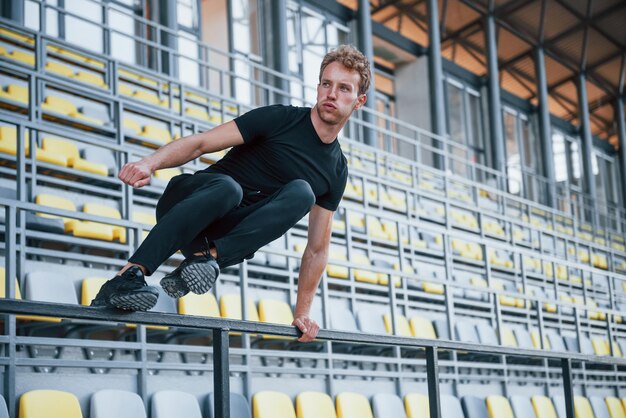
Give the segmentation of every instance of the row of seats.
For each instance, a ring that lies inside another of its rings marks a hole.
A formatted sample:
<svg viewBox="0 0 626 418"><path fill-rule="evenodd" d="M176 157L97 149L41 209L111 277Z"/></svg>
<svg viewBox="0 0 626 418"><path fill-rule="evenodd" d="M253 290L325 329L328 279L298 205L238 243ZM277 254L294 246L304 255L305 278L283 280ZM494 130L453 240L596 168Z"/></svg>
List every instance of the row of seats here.
<svg viewBox="0 0 626 418"><path fill-rule="evenodd" d="M394 394L382 393L373 395L370 402L366 396L355 392L343 392L336 395L334 400L326 393L310 391L301 392L295 398L295 402L285 393L273 391L259 391L252 398L251 406L243 395L230 393L230 417L235 418L420 418L429 416L429 400L427 395L419 393L407 393L403 399ZM469 395L460 400L452 395L442 394L439 399L443 418L565 418L565 402L562 396L549 397L537 395L531 397L515 395L508 398L498 395L490 395L484 399ZM21 395L19 403L19 418L82 418L83 414L78 399L72 393L54 390L32 390ZM196 396L177 390L156 391L151 397L151 418L185 417L190 418L214 418L215 393L209 393L204 404L205 415ZM89 413L90 418L147 418L146 408L142 399L135 393L120 390L104 389L91 395ZM575 416L579 418L622 418L626 416L626 398L592 396L592 397L575 396L574 402ZM0 396L0 418L9 417L4 401Z"/></svg>

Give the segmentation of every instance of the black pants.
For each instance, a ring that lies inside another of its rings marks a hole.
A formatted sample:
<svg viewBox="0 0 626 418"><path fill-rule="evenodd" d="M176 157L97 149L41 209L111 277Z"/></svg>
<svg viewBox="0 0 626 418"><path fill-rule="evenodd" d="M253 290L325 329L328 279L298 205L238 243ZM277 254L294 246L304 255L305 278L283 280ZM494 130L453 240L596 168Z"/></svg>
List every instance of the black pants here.
<svg viewBox="0 0 626 418"><path fill-rule="evenodd" d="M216 247L218 255L217 261L221 268L240 263L245 258L249 258L261 247L281 236L304 216L309 212L315 201L315 197L309 184L303 180L292 180L272 195L261 200L257 198L258 194L253 191L244 191L240 185L228 175L200 171L193 174L182 174L171 179L157 205L156 210L157 223L129 261L144 266L150 275L166 260L179 249L187 257L201 250L207 241Z"/></svg>

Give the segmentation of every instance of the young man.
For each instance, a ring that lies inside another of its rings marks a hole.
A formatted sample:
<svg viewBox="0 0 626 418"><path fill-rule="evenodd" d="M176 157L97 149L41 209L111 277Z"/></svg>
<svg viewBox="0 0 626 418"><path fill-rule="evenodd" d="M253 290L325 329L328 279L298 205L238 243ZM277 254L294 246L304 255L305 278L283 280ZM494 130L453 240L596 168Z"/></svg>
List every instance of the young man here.
<svg viewBox="0 0 626 418"><path fill-rule="evenodd" d="M157 223L138 249L116 276L105 284L92 302L92 306L109 306L132 311L151 309L157 301L159 290L146 284L143 276L151 274L179 248L186 258L179 267L162 279L160 284L169 296L176 298L191 292L200 294L208 292L217 279L220 269L239 263L245 258L249 258L261 247L282 235L310 211L307 245L303 254L299 273L298 294L293 324L302 331L301 342L314 340L320 326L308 316L314 296L327 261L333 214L339 204L346 185L348 173L346 161L336 137L353 112L364 105L371 78L369 62L363 54L353 47L343 45L325 55L321 65L316 104L311 108L276 105L256 109L211 130L172 142L139 161L127 164L120 170L119 179L137 189L147 184L155 170L182 165L205 154L232 147L225 157L211 166L195 173L176 176L168 184L156 207Z"/></svg>

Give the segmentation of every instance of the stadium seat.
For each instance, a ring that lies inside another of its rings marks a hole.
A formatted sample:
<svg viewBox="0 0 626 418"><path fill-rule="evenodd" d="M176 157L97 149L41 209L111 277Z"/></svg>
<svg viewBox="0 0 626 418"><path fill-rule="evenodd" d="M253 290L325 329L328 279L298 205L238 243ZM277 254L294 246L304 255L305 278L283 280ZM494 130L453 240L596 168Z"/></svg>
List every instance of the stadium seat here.
<svg viewBox="0 0 626 418"><path fill-rule="evenodd" d="M543 347L541 344L540 334L538 330L535 329L530 331L533 348L538 349L540 349L551 350L551 346L546 334L544 332L543 341Z"/></svg>
<svg viewBox="0 0 626 418"><path fill-rule="evenodd" d="M508 347L518 347L518 343L514 333L512 329L508 327L504 326L502 328L502 336L501 334L502 341L502 345Z"/></svg>
<svg viewBox="0 0 626 418"><path fill-rule="evenodd" d="M347 258L344 252L332 246L329 252L329 260L331 260L327 265L326 270L326 274L330 277L334 278L349 279L349 271L348 267L331 264L333 260L339 261L343 261L347 262Z"/></svg>
<svg viewBox="0 0 626 418"><path fill-rule="evenodd" d="M19 418L81 418L83 417L79 402L74 394L67 392L55 390L32 390L21 395L19 403Z"/></svg>
<svg viewBox="0 0 626 418"><path fill-rule="evenodd" d="M172 141L171 133L170 133L169 129L162 127L148 124L144 126L140 134L143 138L148 138L156 145L162 146Z"/></svg>
<svg viewBox="0 0 626 418"><path fill-rule="evenodd" d="M432 339L437 339L437 335L435 329L431 320L418 316L414 316L410 319L409 323L412 335L417 338Z"/></svg>
<svg viewBox="0 0 626 418"><path fill-rule="evenodd" d="M611 418L626 418L626 411L619 398L613 397L606 397L605 400L608 411Z"/></svg>
<svg viewBox="0 0 626 418"><path fill-rule="evenodd" d="M394 334L400 336L408 337L412 336L411 330L408 321L405 316L398 313L396 313L396 326L397 332ZM392 319L390 314L384 314L383 318L385 329L388 334L393 334Z"/></svg>
<svg viewBox="0 0 626 418"><path fill-rule="evenodd" d="M476 330L479 340L480 344L493 345L499 345L498 338L494 329L492 326L484 322L476 324Z"/></svg>
<svg viewBox="0 0 626 418"><path fill-rule="evenodd" d="M404 396L404 402L406 413L407 418L416 418L427 417L430 415L429 408L429 403L428 396L423 394L414 393L410 393Z"/></svg>
<svg viewBox="0 0 626 418"><path fill-rule="evenodd" d="M178 299L178 313L182 315L191 315L211 317L220 317L220 311L214 295L210 292L200 295L195 294L190 292L183 297Z"/></svg>
<svg viewBox="0 0 626 418"><path fill-rule="evenodd" d="M8 412L7 406L5 401L2 395L0 395L0 418L10 418Z"/></svg>
<svg viewBox="0 0 626 418"><path fill-rule="evenodd" d="M0 28L0 35L3 37L8 38L13 40L17 40L24 43L33 44L34 40L30 36L24 35L18 32L5 28Z"/></svg>
<svg viewBox="0 0 626 418"><path fill-rule="evenodd" d="M6 92L4 88L0 89L0 99L7 100L17 102L23 105L29 105L29 90L27 86L20 85L16 84L9 84L6 88Z"/></svg>
<svg viewBox="0 0 626 418"><path fill-rule="evenodd" d="M562 337L555 331L547 331L545 335L546 335L552 351L559 351L563 352L567 351Z"/></svg>
<svg viewBox="0 0 626 418"><path fill-rule="evenodd" d="M73 282L70 278L60 274L47 271L40 270L31 272L26 275L24 290L24 296L26 300L69 304L78 305L78 299ZM47 318L46 320L57 322L62 320L58 318ZM40 317L35 317L39 320L45 320Z"/></svg>
<svg viewBox="0 0 626 418"><path fill-rule="evenodd" d="M474 325L465 321L457 321L455 325L456 333L457 340L460 341L470 343L480 343L480 341Z"/></svg>
<svg viewBox="0 0 626 418"><path fill-rule="evenodd" d="M174 417L197 418L203 418L197 398L193 395L185 392L170 390L165 390L154 393L151 400L151 418L169 418Z"/></svg>
<svg viewBox="0 0 626 418"><path fill-rule="evenodd" d="M230 418L252 418L250 407L246 398L242 395L238 393L230 392ZM214 416L215 404L215 395L212 391L207 398L206 407L206 411L208 418L218 418Z"/></svg>
<svg viewBox="0 0 626 418"><path fill-rule="evenodd" d="M0 126L0 152L12 155L17 155L17 131L16 127L12 126ZM24 133L23 143L25 147L25 155L28 157L30 153L30 146L29 135L28 130L25 130Z"/></svg>
<svg viewBox="0 0 626 418"><path fill-rule="evenodd" d="M436 331L436 335L437 335L439 339L447 340L451 340L450 335L450 333L448 325L448 321L444 319L438 319L433 321L433 324Z"/></svg>
<svg viewBox="0 0 626 418"><path fill-rule="evenodd" d="M536 418L533 406L530 400L527 396L514 395L510 397L510 405L514 414L514 418Z"/></svg>
<svg viewBox="0 0 626 418"><path fill-rule="evenodd" d="M75 104L69 100L61 97L51 95L47 95L44 100L41 107L44 111L60 114L87 122L94 125L104 125L104 121L87 116L79 112Z"/></svg>
<svg viewBox="0 0 626 418"><path fill-rule="evenodd" d="M485 401L483 399L473 396L463 396L461 403L466 418L491 418L487 409Z"/></svg>
<svg viewBox="0 0 626 418"><path fill-rule="evenodd" d="M65 163L63 165L82 171L88 172L99 175L108 176L108 169L105 165L91 162L81 158L79 150L75 143L65 139L50 137L44 137L42 141L42 148L44 152L56 155L61 156L65 159ZM37 152L37 159L40 160L39 149Z"/></svg>
<svg viewBox="0 0 626 418"><path fill-rule="evenodd" d="M440 394L440 401L441 413L443 418L465 418L460 402L456 396L445 394Z"/></svg>
<svg viewBox="0 0 626 418"><path fill-rule="evenodd" d="M21 63L31 67L35 66L35 55L31 52L15 49L7 54L6 57L10 59Z"/></svg>
<svg viewBox="0 0 626 418"><path fill-rule="evenodd" d="M110 241L118 240L121 244L126 242L126 231L124 227L111 225L92 221L70 220L65 222L65 233L72 233L75 237L88 238ZM116 219L121 219L121 215L116 208L95 203L86 203L83 207L83 212L88 214Z"/></svg>
<svg viewBox="0 0 626 418"><path fill-rule="evenodd" d="M361 282L373 284L378 284L378 274L368 269L355 268L353 273L356 281ZM358 265L372 267L369 258L365 254L358 253L354 254L353 253L350 261Z"/></svg>
<svg viewBox="0 0 626 418"><path fill-rule="evenodd" d="M72 75L73 79L83 83L95 86L99 88L103 88L104 89L108 88L108 87L104 80L102 76L91 72L83 71L79 71Z"/></svg>
<svg viewBox="0 0 626 418"><path fill-rule="evenodd" d="M358 332L359 330L355 319L352 311L344 306L340 305L334 305L329 311L330 329L341 331L354 332Z"/></svg>
<svg viewBox="0 0 626 418"><path fill-rule="evenodd" d="M507 398L497 395L486 396L486 403L488 412L490 418L516 418L511 407ZM524 418L519 416L517 418Z"/></svg>
<svg viewBox="0 0 626 418"><path fill-rule="evenodd" d="M575 396L574 399L575 408L575 412L576 418L607 418L605 417L599 417L595 416L590 403L588 399L582 396Z"/></svg>
<svg viewBox="0 0 626 418"><path fill-rule="evenodd" d="M360 330L362 332L370 334L378 334L383 335L387 334L382 314L374 309L368 308L361 308L357 313L357 323Z"/></svg>
<svg viewBox="0 0 626 418"><path fill-rule="evenodd" d="M254 418L296 418L296 415L292 401L290 397L284 393L272 391L260 391L253 396L252 405L253 414Z"/></svg>
<svg viewBox="0 0 626 418"><path fill-rule="evenodd" d="M74 72L73 68L67 65L57 61L48 61L45 66L45 70L60 76L69 78L73 76Z"/></svg>
<svg viewBox="0 0 626 418"><path fill-rule="evenodd" d="M242 320L242 313L241 298L239 294L223 294L220 299L220 313L222 318ZM253 301L248 298L247 305L247 316L246 320L257 322L259 322L259 315L256 307Z"/></svg>
<svg viewBox="0 0 626 418"><path fill-rule="evenodd" d="M552 402L549 397L537 395L531 397L531 401L535 414L537 418L559 418Z"/></svg>
<svg viewBox="0 0 626 418"><path fill-rule="evenodd" d="M407 418L404 406L401 398L394 394L382 393L377 393L372 398L372 406L374 418Z"/></svg>
<svg viewBox="0 0 626 418"><path fill-rule="evenodd" d="M110 390L101 390L95 393L91 396L90 409L90 418L147 418L145 407L143 401L140 396L132 392L121 390Z"/></svg>
<svg viewBox="0 0 626 418"><path fill-rule="evenodd" d="M373 418L373 416L369 401L364 395L358 393L348 392L344 392L336 395L336 404L337 418Z"/></svg>
<svg viewBox="0 0 626 418"><path fill-rule="evenodd" d="M525 329L521 328L515 328L514 330L515 338L517 342L517 347L525 349L532 349L534 348L533 344L532 339L529 332Z"/></svg>
<svg viewBox="0 0 626 418"><path fill-rule="evenodd" d="M293 321L293 314L291 308L286 302L277 300L267 299L261 299L258 303L259 322L270 323L285 325L291 325ZM292 337L269 335L263 335L262 338L270 340L293 340Z"/></svg>
<svg viewBox="0 0 626 418"><path fill-rule="evenodd" d="M610 414L608 409L607 404L603 398L598 396L593 396L588 398L592 409L594 418L612 418Z"/></svg>
<svg viewBox="0 0 626 418"><path fill-rule="evenodd" d="M296 412L297 418L337 418L333 402L330 396L325 393L308 391L306 392L301 392L296 398Z"/></svg>

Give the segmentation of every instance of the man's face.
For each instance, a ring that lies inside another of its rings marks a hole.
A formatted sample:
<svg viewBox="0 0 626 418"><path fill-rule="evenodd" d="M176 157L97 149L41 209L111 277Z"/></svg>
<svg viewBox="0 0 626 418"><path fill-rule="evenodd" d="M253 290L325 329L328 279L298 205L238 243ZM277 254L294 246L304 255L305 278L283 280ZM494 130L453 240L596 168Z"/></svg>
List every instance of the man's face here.
<svg viewBox="0 0 626 418"><path fill-rule="evenodd" d="M365 102L366 98L365 94L359 94L359 88L360 76L357 71L350 70L338 62L332 62L325 68L317 88L317 101L316 110L321 120L326 123L333 125L343 123L347 120L353 111L360 108Z"/></svg>

